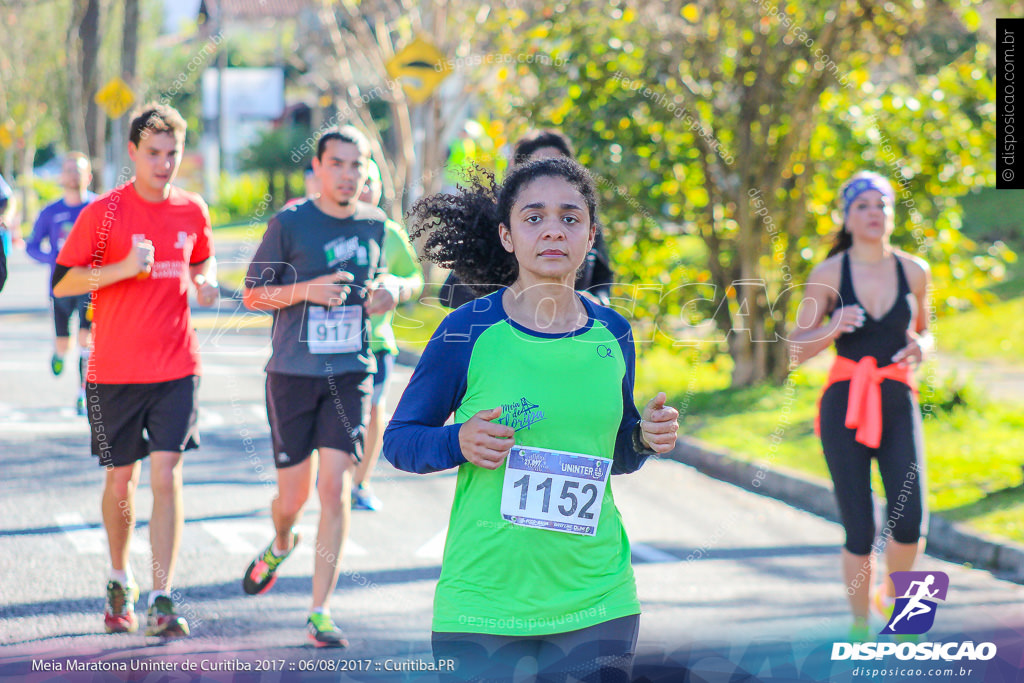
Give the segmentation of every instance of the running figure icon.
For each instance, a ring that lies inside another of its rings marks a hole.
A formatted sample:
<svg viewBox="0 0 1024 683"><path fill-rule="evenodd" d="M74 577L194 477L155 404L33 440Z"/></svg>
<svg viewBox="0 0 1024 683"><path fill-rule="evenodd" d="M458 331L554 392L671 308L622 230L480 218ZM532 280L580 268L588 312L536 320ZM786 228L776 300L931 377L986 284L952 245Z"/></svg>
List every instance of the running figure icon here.
<svg viewBox="0 0 1024 683"><path fill-rule="evenodd" d="M938 587L933 592L928 589L934 582L934 575L928 574L924 580L911 582L906 595L901 597L909 599L904 608L888 625L891 630L904 616L908 621L913 617L933 611L933 606L923 602L923 598L933 598L940 592Z"/></svg>
<svg viewBox="0 0 1024 683"><path fill-rule="evenodd" d="M890 619L880 633L891 635L906 636L921 635L929 631L934 624L939 602L946 600L949 587L949 577L942 571L907 571L905 572L892 572L890 576L893 583L895 599Z"/></svg>

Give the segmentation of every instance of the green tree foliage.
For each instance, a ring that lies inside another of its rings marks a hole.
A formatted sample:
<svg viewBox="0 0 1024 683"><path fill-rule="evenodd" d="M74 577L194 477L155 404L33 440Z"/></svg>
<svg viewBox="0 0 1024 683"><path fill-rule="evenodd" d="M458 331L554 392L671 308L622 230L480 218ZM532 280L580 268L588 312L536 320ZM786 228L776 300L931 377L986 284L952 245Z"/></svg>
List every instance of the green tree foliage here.
<svg viewBox="0 0 1024 683"><path fill-rule="evenodd" d="M558 126L574 140L582 160L597 176L603 199L602 222L611 239L622 289L645 337L679 344L690 338L715 339L695 322L713 320L734 361L733 385L783 378L788 369L784 343L768 343L785 338L806 273L823 255L837 226L839 185L857 169L874 169L892 178L899 194L895 242L933 263L939 305L961 304L1009 253L1003 248L976 256L975 244L959 233L958 195L993 182L992 63L989 47L972 33L970 9L955 3L911 1L777 2L770 0L639 3L607 0L577 3L558 15L521 6L498 14L490 23L500 50L514 56L546 54L550 59L518 59L496 70L490 105L493 117L505 117L521 127Z"/></svg>
<svg viewBox="0 0 1024 683"><path fill-rule="evenodd" d="M310 161L311 155L307 155L297 161L293 161L293 151L300 148L311 132L292 126L280 126L263 132L240 156L242 170L259 171L266 174L271 207L280 205L282 198L287 199L289 192L288 176L302 168Z"/></svg>

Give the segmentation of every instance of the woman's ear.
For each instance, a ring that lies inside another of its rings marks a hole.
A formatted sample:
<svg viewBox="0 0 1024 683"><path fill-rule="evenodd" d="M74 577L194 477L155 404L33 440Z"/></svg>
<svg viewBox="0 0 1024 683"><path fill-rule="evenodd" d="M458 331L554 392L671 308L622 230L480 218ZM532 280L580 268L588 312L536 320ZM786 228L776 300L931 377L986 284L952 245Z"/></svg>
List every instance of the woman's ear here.
<svg viewBox="0 0 1024 683"><path fill-rule="evenodd" d="M596 223L591 223L590 230L588 242L588 251L593 248L596 240L596 236L598 228Z"/></svg>
<svg viewBox="0 0 1024 683"><path fill-rule="evenodd" d="M511 239L510 230L504 223L500 223L498 228L500 241L505 250L510 253L514 253L514 246Z"/></svg>

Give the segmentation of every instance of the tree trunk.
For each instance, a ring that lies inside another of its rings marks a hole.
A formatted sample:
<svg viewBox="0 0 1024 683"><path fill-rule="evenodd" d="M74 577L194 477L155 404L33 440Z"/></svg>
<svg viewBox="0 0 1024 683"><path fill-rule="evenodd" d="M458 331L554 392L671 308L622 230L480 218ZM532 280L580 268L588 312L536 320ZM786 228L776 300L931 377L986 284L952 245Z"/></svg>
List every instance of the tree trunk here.
<svg viewBox="0 0 1024 683"><path fill-rule="evenodd" d="M72 151L88 152L85 128L84 88L82 78L82 67L83 61L82 52L81 27L86 6L82 0L75 0L72 17L67 29L68 60L69 64L74 65L74 73L68 78L69 84L69 107L67 123L67 137L69 146Z"/></svg>
<svg viewBox="0 0 1024 683"><path fill-rule="evenodd" d="M122 38L121 61L121 77L130 87L133 91L137 90L138 27L139 21L139 0L125 0ZM116 120L114 127L116 138L114 142L115 148L114 158L117 170L121 173L129 169L129 160L127 154L127 141L131 108Z"/></svg>
<svg viewBox="0 0 1024 683"><path fill-rule="evenodd" d="M747 197L743 197L735 206L735 218L740 227L736 242L736 257L740 279L730 284L735 293L736 305L730 337L730 350L734 360L731 382L732 387L747 386L763 380L768 376L766 360L768 354L765 330L767 301L765 280L760 275L759 261L761 236L755 223L756 218L751 211Z"/></svg>
<svg viewBox="0 0 1024 683"><path fill-rule="evenodd" d="M78 26L79 46L79 72L81 83L81 112L84 116L84 135L85 151L91 159L93 168L93 178L92 189L97 192L101 186L105 156L105 118L95 101L95 95L100 86L99 77L98 60L101 42L101 0L78 0L81 20Z"/></svg>
<svg viewBox="0 0 1024 683"><path fill-rule="evenodd" d="M269 170L267 173L268 185L269 207L278 207L277 199L278 193L276 188L277 182L277 173L273 170Z"/></svg>
<svg viewBox="0 0 1024 683"><path fill-rule="evenodd" d="M293 188L294 173L290 171L284 171L284 194L285 202L289 201L298 196L295 192Z"/></svg>
<svg viewBox="0 0 1024 683"><path fill-rule="evenodd" d="M37 197L33 187L34 174L33 169L35 155L37 150L36 139L36 127L33 123L31 128L27 127L24 131L24 146L20 152L20 165L18 183L21 196L18 208L21 224L25 227L25 231L31 231L30 218L35 216L37 212ZM17 234L17 224L15 228Z"/></svg>

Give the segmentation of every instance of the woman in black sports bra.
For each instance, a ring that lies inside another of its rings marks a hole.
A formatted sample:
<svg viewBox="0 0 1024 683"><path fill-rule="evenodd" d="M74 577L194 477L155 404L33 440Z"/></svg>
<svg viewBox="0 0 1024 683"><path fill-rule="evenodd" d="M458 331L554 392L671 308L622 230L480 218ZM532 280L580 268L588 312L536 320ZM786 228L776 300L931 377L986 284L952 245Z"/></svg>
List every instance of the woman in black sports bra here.
<svg viewBox="0 0 1024 683"><path fill-rule="evenodd" d="M846 537L842 554L843 572L854 622L849 639L861 641L871 639L868 617L870 605L887 621L892 611L894 589L889 577L875 590L874 551L884 543L888 572L910 570L923 546L922 532L926 524L922 427L912 370L931 346L927 312L928 266L924 261L892 247L888 241L894 227L894 193L889 181L876 173L856 174L842 189L843 225L827 258L811 272L790 347L794 362L803 363L834 343L837 356L819 404L819 431ZM876 458L886 494L886 521L877 547L871 479L871 460Z"/></svg>

